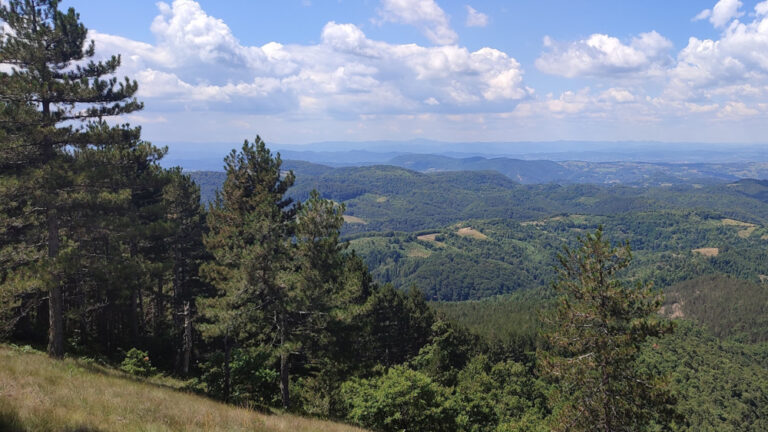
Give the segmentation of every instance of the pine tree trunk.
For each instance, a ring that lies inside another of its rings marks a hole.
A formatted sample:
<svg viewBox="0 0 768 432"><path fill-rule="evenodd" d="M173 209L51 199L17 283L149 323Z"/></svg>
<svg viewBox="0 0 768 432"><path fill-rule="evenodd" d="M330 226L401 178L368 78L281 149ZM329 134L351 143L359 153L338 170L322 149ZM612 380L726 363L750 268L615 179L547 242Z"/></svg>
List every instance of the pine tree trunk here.
<svg viewBox="0 0 768 432"><path fill-rule="evenodd" d="M49 321L48 352L49 356L55 358L62 358L64 353L63 338L63 299L62 286L57 274L55 274L55 263L51 262L52 268L50 277L49 298ZM52 262L57 257L59 248L58 218L55 210L49 210L47 215L48 221L48 255Z"/></svg>
<svg viewBox="0 0 768 432"><path fill-rule="evenodd" d="M231 350L227 335L225 335L224 338L225 351L224 366L224 398L225 402L229 402L230 399L231 385L230 362Z"/></svg>
<svg viewBox="0 0 768 432"><path fill-rule="evenodd" d="M285 323L285 319L284 315L281 319L280 332L280 343L281 347L280 362L280 386L282 402L282 406L286 410L290 409L289 378L289 353L285 351L285 338L286 334Z"/></svg>
<svg viewBox="0 0 768 432"><path fill-rule="evenodd" d="M192 348L192 330L191 307L188 301L184 303L184 321L183 344L183 350L181 366L181 372L184 376L188 375Z"/></svg>
<svg viewBox="0 0 768 432"><path fill-rule="evenodd" d="M131 289L131 293L129 309L129 315L131 336L131 343L134 347L138 345L139 325L138 306L139 308L138 288L132 285Z"/></svg>

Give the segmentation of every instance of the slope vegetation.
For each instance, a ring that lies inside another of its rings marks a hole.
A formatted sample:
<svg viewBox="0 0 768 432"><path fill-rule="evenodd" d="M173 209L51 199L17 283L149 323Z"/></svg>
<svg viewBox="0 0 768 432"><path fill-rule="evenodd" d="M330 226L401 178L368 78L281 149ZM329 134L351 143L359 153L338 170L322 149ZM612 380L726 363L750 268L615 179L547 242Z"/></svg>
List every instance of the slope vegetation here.
<svg viewBox="0 0 768 432"><path fill-rule="evenodd" d="M171 379L140 381L115 370L98 365L92 361L68 359L54 362L40 352L0 345L0 431L10 432L35 431L259 431L267 432L288 431L325 431L350 432L363 430L340 424L286 415L266 415L252 410L225 405L202 397L175 390L182 384Z"/></svg>

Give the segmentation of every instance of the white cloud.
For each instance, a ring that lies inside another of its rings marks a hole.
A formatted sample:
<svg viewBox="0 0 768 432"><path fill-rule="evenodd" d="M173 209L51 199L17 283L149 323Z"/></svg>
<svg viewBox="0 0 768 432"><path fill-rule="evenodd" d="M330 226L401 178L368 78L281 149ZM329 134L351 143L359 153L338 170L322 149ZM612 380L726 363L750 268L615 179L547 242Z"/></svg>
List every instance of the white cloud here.
<svg viewBox="0 0 768 432"><path fill-rule="evenodd" d="M746 117L751 117L759 114L759 111L746 105L745 103L741 102L731 101L726 104L718 113L718 117L725 118L739 119Z"/></svg>
<svg viewBox="0 0 768 432"><path fill-rule="evenodd" d="M700 12L693 18L692 17L692 21L698 21L708 19L712 14L712 10L710 9L705 9Z"/></svg>
<svg viewBox="0 0 768 432"><path fill-rule="evenodd" d="M426 47L413 44L395 44L369 39L360 28L352 24L328 22L322 30L319 43L311 45L285 45L273 42L260 46L246 46L240 43L223 21L210 16L193 0L176 0L172 5L158 3L160 13L151 26L157 43L149 44L96 32L91 33L101 54L123 53L123 67L120 72L139 80L141 98L149 99L148 104L167 111L219 109L232 111L286 113L294 115L313 115L319 113L340 117L347 117L361 114L414 112L431 109L449 113L464 110L484 112L502 109L499 104L512 104L531 95L532 91L524 86L522 68L515 59L498 50L486 47L473 52L456 45Z"/></svg>
<svg viewBox="0 0 768 432"><path fill-rule="evenodd" d="M384 22L390 22L406 24L418 27L426 37L435 44L444 45L452 44L458 42L458 36L450 26L449 19L445 12L440 8L434 0L382 0L381 5L378 11L380 19Z"/></svg>
<svg viewBox="0 0 768 432"><path fill-rule="evenodd" d="M704 9L691 20L696 21L707 19L717 28L725 27L731 20L742 16L745 14L739 10L743 4L738 0L719 0L712 9Z"/></svg>
<svg viewBox="0 0 768 432"><path fill-rule="evenodd" d="M466 25L468 27L485 27L488 23L488 16L485 14L478 11L471 6L466 5L467 14Z"/></svg>
<svg viewBox="0 0 768 432"><path fill-rule="evenodd" d="M631 102L635 101L635 96L629 91L625 89L617 88L611 88L601 93L600 97L603 99L620 103Z"/></svg>
<svg viewBox="0 0 768 432"><path fill-rule="evenodd" d="M678 53L676 65L669 71L669 78L664 97L687 100L705 100L735 98L750 100L768 96L768 36L768 2L762 2L755 7L756 13L752 21L745 23L735 21L725 29L718 40L690 38L687 46Z"/></svg>
<svg viewBox="0 0 768 432"><path fill-rule="evenodd" d="M713 7L711 15L709 18L710 22L717 28L724 27L729 22L735 18L742 16L744 12L739 12L743 2L738 0L719 0L717 4Z"/></svg>
<svg viewBox="0 0 768 432"><path fill-rule="evenodd" d="M632 39L628 45L617 38L603 34L593 34L589 38L563 45L556 44L548 36L544 40L544 45L547 50L535 62L537 68L546 73L568 77L585 76L599 76L646 75L656 73L670 62L669 52L672 47L672 43L657 32L653 31L648 33L643 33Z"/></svg>

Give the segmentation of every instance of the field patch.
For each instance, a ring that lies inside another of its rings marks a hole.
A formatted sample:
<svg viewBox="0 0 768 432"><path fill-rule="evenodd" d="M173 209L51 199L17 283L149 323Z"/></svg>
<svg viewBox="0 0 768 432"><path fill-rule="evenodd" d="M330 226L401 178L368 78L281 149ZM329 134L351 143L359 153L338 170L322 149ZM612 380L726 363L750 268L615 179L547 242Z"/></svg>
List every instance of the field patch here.
<svg viewBox="0 0 768 432"><path fill-rule="evenodd" d="M375 199L375 201L378 203L382 203L388 201L388 197L384 196L380 196Z"/></svg>
<svg viewBox="0 0 768 432"><path fill-rule="evenodd" d="M486 235L470 227L463 227L465 228L460 228L457 232L458 235L464 237L469 237L481 240L484 240L488 238Z"/></svg>
<svg viewBox="0 0 768 432"><path fill-rule="evenodd" d="M719 248L715 248L709 247L711 248L703 248L693 249L692 252L700 254L704 256L710 257L714 257L718 256L719 252Z"/></svg>
<svg viewBox="0 0 768 432"><path fill-rule="evenodd" d="M367 224L367 222L361 218L349 215L343 215L343 218L346 223L353 224Z"/></svg>
<svg viewBox="0 0 768 432"><path fill-rule="evenodd" d="M736 220L727 218L723 218L722 221L723 225L731 226L748 227L756 227L756 225L751 223Z"/></svg>
<svg viewBox="0 0 768 432"><path fill-rule="evenodd" d="M739 231L738 231L737 235L741 238L748 238L753 232L756 228L756 226L752 226Z"/></svg>
<svg viewBox="0 0 768 432"><path fill-rule="evenodd" d="M433 244L440 247L446 247L445 243L437 240L437 236L441 234L438 233L434 233L430 234L426 234L417 236L417 240L419 240L432 243Z"/></svg>

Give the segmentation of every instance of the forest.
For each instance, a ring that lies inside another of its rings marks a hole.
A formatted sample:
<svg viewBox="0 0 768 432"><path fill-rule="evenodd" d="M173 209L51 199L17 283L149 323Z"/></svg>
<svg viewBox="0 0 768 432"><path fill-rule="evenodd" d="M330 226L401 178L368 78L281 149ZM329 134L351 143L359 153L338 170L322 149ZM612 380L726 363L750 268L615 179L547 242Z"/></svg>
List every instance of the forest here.
<svg viewBox="0 0 768 432"><path fill-rule="evenodd" d="M224 159L225 172L192 172L160 166L167 150L142 139L141 127L121 123L126 115L142 109L136 80L117 78L121 56L99 60L75 9L61 10L56 0L11 0L0 5L0 18L7 26L0 39L0 74L0 337L4 349L43 350L55 361L82 357L97 365L115 367L139 381L162 376L184 381L181 390L264 413L290 413L342 422L378 431L768 430L768 331L766 313L768 183L762 181L664 186L520 184L494 171L421 173L397 167L330 168L299 161L284 162L259 136L235 146ZM9 400L0 400L0 429L24 416ZM54 425L54 430L72 430L70 425Z"/></svg>

